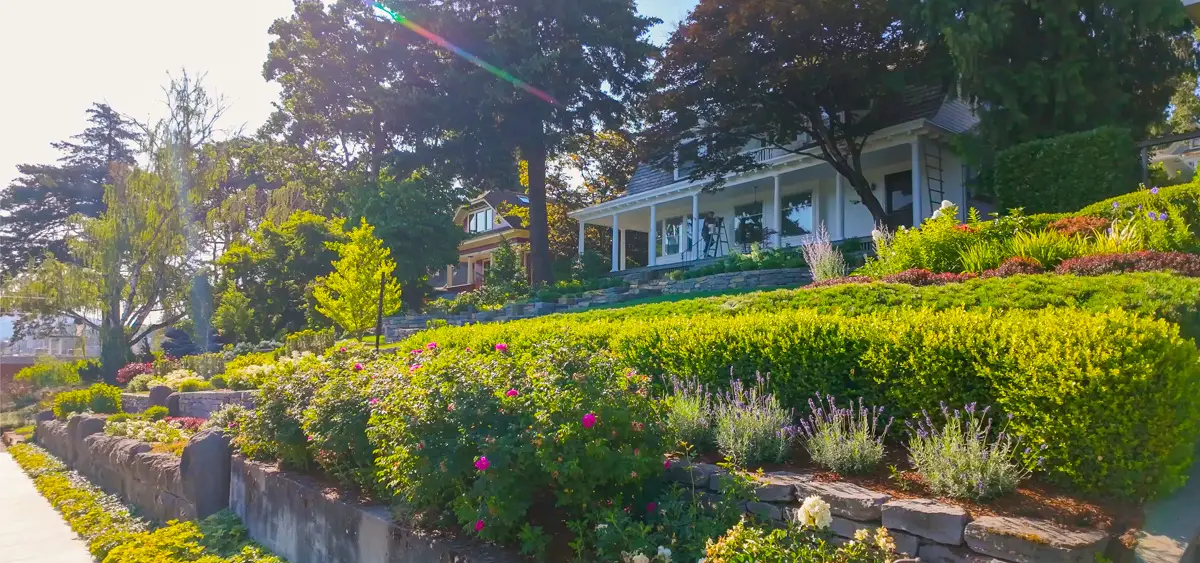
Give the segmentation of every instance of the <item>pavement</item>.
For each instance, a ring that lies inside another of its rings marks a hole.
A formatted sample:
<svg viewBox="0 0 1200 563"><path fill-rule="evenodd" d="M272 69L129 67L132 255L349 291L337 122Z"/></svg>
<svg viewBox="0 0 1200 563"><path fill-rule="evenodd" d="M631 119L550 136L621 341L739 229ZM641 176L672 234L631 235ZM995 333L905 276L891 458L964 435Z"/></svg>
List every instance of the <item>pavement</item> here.
<svg viewBox="0 0 1200 563"><path fill-rule="evenodd" d="M35 488L33 482L20 468L4 448L0 445L0 563L93 563L85 542L76 536L60 515Z"/></svg>

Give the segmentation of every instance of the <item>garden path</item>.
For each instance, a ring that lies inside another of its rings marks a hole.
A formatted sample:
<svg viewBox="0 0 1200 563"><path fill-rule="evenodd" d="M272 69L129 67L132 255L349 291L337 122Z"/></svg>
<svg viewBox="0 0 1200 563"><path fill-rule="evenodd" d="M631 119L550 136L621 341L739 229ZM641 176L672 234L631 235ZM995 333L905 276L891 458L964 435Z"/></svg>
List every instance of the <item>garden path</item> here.
<svg viewBox="0 0 1200 563"><path fill-rule="evenodd" d="M31 479L24 473L4 448L0 445L0 563L89 563L93 561L84 542L78 538L48 501L36 490Z"/></svg>

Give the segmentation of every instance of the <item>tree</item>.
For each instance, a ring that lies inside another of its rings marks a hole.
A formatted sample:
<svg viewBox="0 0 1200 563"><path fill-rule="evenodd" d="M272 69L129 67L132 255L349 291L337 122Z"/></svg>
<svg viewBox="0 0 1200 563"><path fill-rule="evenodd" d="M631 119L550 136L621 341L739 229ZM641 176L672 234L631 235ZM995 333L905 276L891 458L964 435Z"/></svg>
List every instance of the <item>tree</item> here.
<svg viewBox="0 0 1200 563"><path fill-rule="evenodd" d="M220 295L220 305L214 313L213 322L222 336L230 343L249 342L254 338L254 324L255 312L251 305L250 299L234 287L230 286Z"/></svg>
<svg viewBox="0 0 1200 563"><path fill-rule="evenodd" d="M193 270L183 235L183 222L175 181L159 174L135 169L126 169L117 173L105 191L105 211L97 218L74 217L69 228L78 235L69 240L67 261L49 257L38 265L29 267L13 280L6 292L6 301L0 307L17 308L25 312L21 323L65 316L100 331L103 370L108 381L129 360L132 344L143 340L154 331L174 324L185 316L189 282ZM99 312L102 319L97 323L90 313Z"/></svg>
<svg viewBox="0 0 1200 563"><path fill-rule="evenodd" d="M484 284L505 294L512 295L525 295L528 291L528 279L515 248L507 239L503 239L491 256L491 265L485 273Z"/></svg>
<svg viewBox="0 0 1200 563"><path fill-rule="evenodd" d="M847 180L878 223L886 216L863 173L861 155L869 135L888 123L910 87L939 83L943 57L934 45L922 44L902 22L900 11L888 0L807 0L800 2L703 0L673 34L655 78L659 88L650 105L659 122L648 130L646 152L659 167L674 168L678 160L696 161L690 180L712 179L711 188L721 187L724 174L758 169L752 155L742 153L747 146L761 146L825 161ZM811 142L797 144L796 140L806 135Z"/></svg>
<svg viewBox="0 0 1200 563"><path fill-rule="evenodd" d="M134 148L142 139L134 125L106 104L95 103L87 111L89 127L71 140L52 144L64 154L56 165L19 165L18 170L21 175L0 196L0 274L15 274L30 262L39 262L48 253L60 259L67 257L68 219L77 214L92 218L104 211L104 185L110 183L114 166L134 164Z"/></svg>
<svg viewBox="0 0 1200 563"><path fill-rule="evenodd" d="M639 15L632 0L468 0L453 2L434 0L392 0L389 7L427 27L440 36L513 75L533 84L539 93L502 82L495 73L449 52L440 52L439 84L450 94L434 101L429 113L450 132L439 147L448 154L465 156L460 163L464 177L487 177L491 171L510 179L515 168L514 153L529 164L531 259L534 283L552 282L548 230L546 185L547 161L558 152L567 139L603 126L614 130L623 126L643 92L650 59L658 51L647 39L648 30L657 20Z"/></svg>
<svg viewBox="0 0 1200 563"><path fill-rule="evenodd" d="M460 199L459 191L449 182L434 176L425 171L419 171L402 180L394 179L386 169L378 183L363 183L345 193L345 205L350 221L360 218L374 227L376 234L390 250L396 262L395 274L407 292L413 286L423 282L430 270L458 263L458 245L466 236L462 228L453 221Z"/></svg>
<svg viewBox="0 0 1200 563"><path fill-rule="evenodd" d="M339 259L333 263L334 271L314 286L313 295L317 303L316 310L331 319L351 337L357 339L375 325L379 295L382 287L382 314L389 315L399 309L401 302L400 285L392 275L397 265L391 258L391 253L373 233L374 228L363 219L359 226L349 233L346 242L331 242L326 245L338 253Z"/></svg>
<svg viewBox="0 0 1200 563"><path fill-rule="evenodd" d="M164 339L161 344L162 351L167 355L176 358L195 355L202 353L202 349L193 341L191 335L186 331L177 327L169 327L164 332Z"/></svg>
<svg viewBox="0 0 1200 563"><path fill-rule="evenodd" d="M1052 2L1033 0L920 0L914 11L931 41L944 42L952 56L962 96L981 105L981 133L989 144L998 150L1021 142L1110 125L1129 128L1138 136L1161 118L1174 89L1174 78L1197 67L1196 52L1192 43L1192 24L1177 0L1060 0Z"/></svg>
<svg viewBox="0 0 1200 563"><path fill-rule="evenodd" d="M302 330L309 325L310 317L316 317L309 301L309 288L314 281L332 272L332 263L338 255L327 244L342 241L346 237L340 221L301 211L294 213L283 222L265 221L249 234L247 240L235 243L217 261L221 278L217 286L222 295L219 307L225 307L224 294L233 287L247 298L257 336L263 338L280 338L285 334Z"/></svg>

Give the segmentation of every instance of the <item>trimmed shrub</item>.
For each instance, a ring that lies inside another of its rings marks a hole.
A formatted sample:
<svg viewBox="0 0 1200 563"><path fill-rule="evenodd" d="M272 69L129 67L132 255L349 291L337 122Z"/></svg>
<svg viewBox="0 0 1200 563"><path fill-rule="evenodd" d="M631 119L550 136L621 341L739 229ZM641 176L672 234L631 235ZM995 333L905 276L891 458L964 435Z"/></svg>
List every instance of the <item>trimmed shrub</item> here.
<svg viewBox="0 0 1200 563"><path fill-rule="evenodd" d="M209 381L213 388L218 389L229 389L228 379L223 375L217 375L212 377Z"/></svg>
<svg viewBox="0 0 1200 563"><path fill-rule="evenodd" d="M994 191L1001 209L1023 208L1028 212L1072 212L1092 202L1124 193L1139 182L1139 162L1129 130L1105 127L1090 131L1068 134L1053 138L1028 142L1003 150L997 155L994 170Z"/></svg>
<svg viewBox="0 0 1200 563"><path fill-rule="evenodd" d="M750 563L842 562L869 563L888 563L896 559L894 540L883 527L873 532L863 527L855 536L856 541L835 543L828 541L828 537L815 530L790 528L769 530L748 525L744 520L732 528L715 542L709 542L704 560L708 563Z"/></svg>
<svg viewBox="0 0 1200 563"><path fill-rule="evenodd" d="M177 390L182 393L204 391L208 391L213 389L213 385L206 381L194 378L192 379L185 379L179 382Z"/></svg>
<svg viewBox="0 0 1200 563"><path fill-rule="evenodd" d="M957 274L948 272L936 274L928 270L920 269L911 269L900 273L884 276L881 281L885 283L895 283L906 284L915 286L942 285L949 283L956 283L971 279L976 276L969 274Z"/></svg>
<svg viewBox="0 0 1200 563"><path fill-rule="evenodd" d="M153 406L146 409L142 414L142 418L149 421L157 421L165 419L169 414L168 408L164 406Z"/></svg>
<svg viewBox="0 0 1200 563"><path fill-rule="evenodd" d="M1059 219L1049 223L1047 228L1068 237L1078 235L1088 237L1093 236L1097 233L1103 232L1110 227L1111 222L1108 218L1087 216L1073 216Z"/></svg>
<svg viewBox="0 0 1200 563"><path fill-rule="evenodd" d="M122 412L121 389L114 386L102 384L94 384L87 389L63 392L55 396L53 402L53 412L58 419L65 419L70 413L80 413L88 411L98 414L116 414Z"/></svg>
<svg viewBox="0 0 1200 563"><path fill-rule="evenodd" d="M44 388L70 386L78 385L81 381L79 370L84 367L87 361L69 362L62 361L48 356L39 356L33 365L22 369L15 374L13 379L15 383L28 383L34 391Z"/></svg>
<svg viewBox="0 0 1200 563"><path fill-rule="evenodd" d="M994 404L1003 414L1014 414L1011 430L1035 445L1045 444L1048 476L1084 491L1130 496L1149 495L1180 486L1200 430L1200 405L1190 398L1200 393L1200 367L1196 345L1180 337L1178 327L1116 309L1095 314L1061 308L1030 312L893 310L854 317L830 316L807 310L735 315L701 315L577 323L565 316L427 331L404 343L416 349L435 337L441 346L489 349L499 341L516 350L533 350L541 343L563 338L587 350L609 349L626 364L651 375L694 373L712 385L724 384L724 374L770 373L771 388L785 407L801 405L813 393L859 396L898 415L936 409L939 402ZM988 299L1007 308L1021 305L1010 291L999 291ZM852 290L868 294L877 286L846 286L821 291ZM954 287L970 301L981 298ZM920 288L907 288L908 294L920 296ZM1195 311L1194 293L1185 302ZM527 362L536 360L536 354L525 352Z"/></svg>
<svg viewBox="0 0 1200 563"><path fill-rule="evenodd" d="M90 405L91 393L86 389L62 392L55 396L53 400L53 411L56 418L63 420L73 413L81 413L87 411Z"/></svg>
<svg viewBox="0 0 1200 563"><path fill-rule="evenodd" d="M989 278L1002 278L1017 275L1025 275L1040 274L1046 272L1040 263L1032 259L1018 256L1006 260L996 268L984 272L980 277Z"/></svg>
<svg viewBox="0 0 1200 563"><path fill-rule="evenodd" d="M1106 254L1078 257L1061 263L1055 271L1060 274L1069 274L1091 276L1121 272L1140 272L1167 271L1190 277L1200 277L1200 255L1177 252L1156 252L1145 251L1121 254Z"/></svg>

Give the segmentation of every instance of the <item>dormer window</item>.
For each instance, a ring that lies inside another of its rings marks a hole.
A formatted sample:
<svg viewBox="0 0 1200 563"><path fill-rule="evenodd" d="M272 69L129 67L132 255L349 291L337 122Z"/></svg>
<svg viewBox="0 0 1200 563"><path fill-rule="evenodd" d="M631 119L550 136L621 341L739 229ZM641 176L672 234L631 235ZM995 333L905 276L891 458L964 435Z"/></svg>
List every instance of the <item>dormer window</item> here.
<svg viewBox="0 0 1200 563"><path fill-rule="evenodd" d="M468 232L473 234L476 233L488 232L494 228L495 222L494 209L488 208L474 212L469 215L467 224Z"/></svg>

